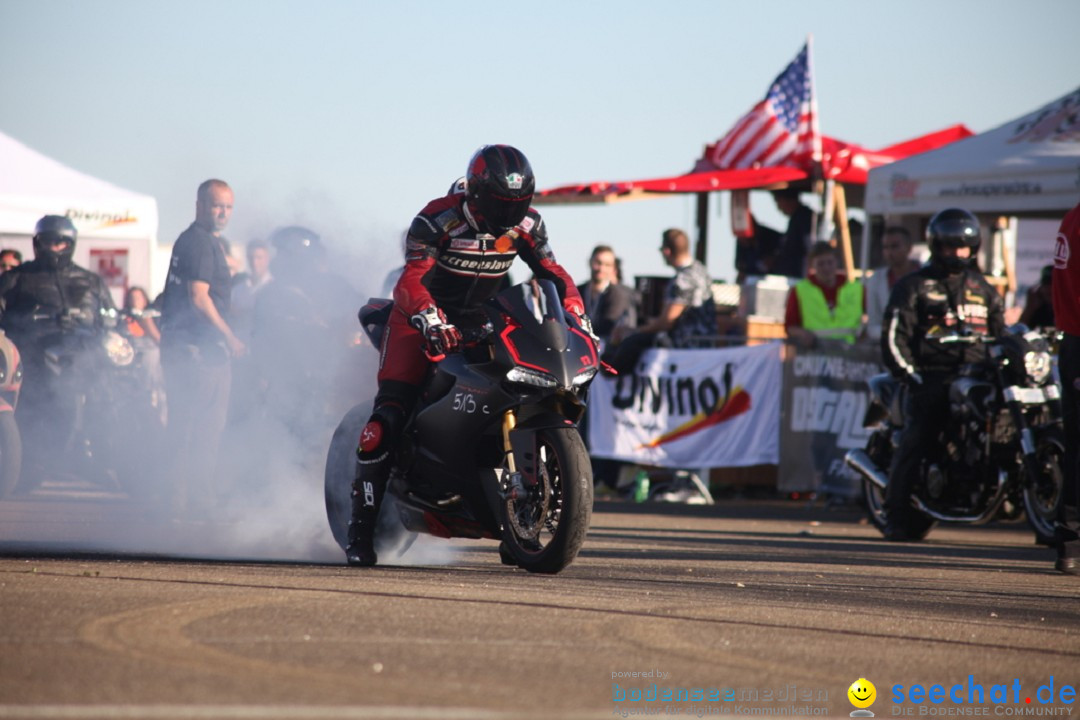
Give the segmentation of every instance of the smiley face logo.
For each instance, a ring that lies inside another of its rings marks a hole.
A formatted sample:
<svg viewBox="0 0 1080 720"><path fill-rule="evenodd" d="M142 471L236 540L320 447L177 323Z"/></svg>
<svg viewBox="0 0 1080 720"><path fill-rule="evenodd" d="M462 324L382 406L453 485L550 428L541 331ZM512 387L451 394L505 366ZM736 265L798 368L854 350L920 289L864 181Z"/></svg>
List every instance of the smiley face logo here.
<svg viewBox="0 0 1080 720"><path fill-rule="evenodd" d="M848 697L853 706L861 709L866 708L873 704L876 698L876 688L872 683L864 678L860 678L851 685L848 690Z"/></svg>

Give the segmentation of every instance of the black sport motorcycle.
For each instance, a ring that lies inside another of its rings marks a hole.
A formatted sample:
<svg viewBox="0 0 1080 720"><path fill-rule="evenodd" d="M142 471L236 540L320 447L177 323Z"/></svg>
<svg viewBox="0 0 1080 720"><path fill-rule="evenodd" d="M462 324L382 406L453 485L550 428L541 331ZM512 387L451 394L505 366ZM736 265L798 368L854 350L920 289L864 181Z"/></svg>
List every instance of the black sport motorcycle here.
<svg viewBox="0 0 1080 720"><path fill-rule="evenodd" d="M1023 511L1039 543L1051 544L1062 496L1064 444L1060 390L1054 380L1049 342L1044 334L1016 324L996 339L977 336L945 335L933 339L944 344L981 342L987 345L988 359L983 363L966 366L948 386L950 417L922 458L919 477L911 500L920 517L907 530L912 537L923 539L937 521L982 524L995 519L1016 520ZM907 389L887 373L869 379L871 397L864 425L877 428L869 438L865 450L850 450L844 461L862 476L865 503L871 522L883 532L887 519L883 504L888 473L904 422L903 397Z"/></svg>
<svg viewBox="0 0 1080 720"><path fill-rule="evenodd" d="M576 424L583 414L589 385L600 368L595 341L563 308L553 283L541 280L510 287L482 305L488 322L473 334L466 333L464 349L432 364L418 402L398 445L376 533L376 544L384 543L395 527L445 538L499 539L502 562L540 573L557 573L573 561L584 541L591 517L593 484L589 459ZM333 534L340 547L346 547L358 436L371 408L357 406L346 415L331 440L325 475L326 510ZM362 326L377 348L392 306L389 300L372 300L359 312Z"/></svg>

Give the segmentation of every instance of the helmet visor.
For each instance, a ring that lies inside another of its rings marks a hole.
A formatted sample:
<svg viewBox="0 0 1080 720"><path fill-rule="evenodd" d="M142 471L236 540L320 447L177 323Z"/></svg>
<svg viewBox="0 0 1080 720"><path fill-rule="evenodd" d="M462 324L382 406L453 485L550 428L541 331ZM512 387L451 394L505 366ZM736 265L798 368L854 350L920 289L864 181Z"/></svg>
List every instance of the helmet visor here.
<svg viewBox="0 0 1080 720"><path fill-rule="evenodd" d="M980 239L978 230L972 227L971 222L961 218L937 220L933 229L935 235L934 240L943 244L958 247L965 246L973 248L978 247Z"/></svg>
<svg viewBox="0 0 1080 720"><path fill-rule="evenodd" d="M526 216L530 207L533 195L529 194L521 197L505 197L491 194L481 198L476 198L477 208L486 222L490 225L500 230L507 230L519 224Z"/></svg>

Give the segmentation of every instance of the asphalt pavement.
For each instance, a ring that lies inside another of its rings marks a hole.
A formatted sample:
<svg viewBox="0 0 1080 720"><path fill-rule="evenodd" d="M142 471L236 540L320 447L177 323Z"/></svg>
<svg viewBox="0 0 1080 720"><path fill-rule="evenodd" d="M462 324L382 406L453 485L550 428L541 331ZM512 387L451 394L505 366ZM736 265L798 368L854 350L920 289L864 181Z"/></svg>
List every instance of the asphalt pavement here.
<svg viewBox="0 0 1080 720"><path fill-rule="evenodd" d="M722 499L714 506L598 501L587 542L577 561L557 576L537 576L501 565L494 542L420 540L407 555L370 570L345 567L338 549L313 525L306 534L246 532L240 519L178 527L142 514L117 494L67 487L0 504L0 717L297 718L505 718L754 715L850 716L849 686L863 678L877 688L870 710L877 716L1072 714L1068 691L1080 682L1080 579L1056 574L1049 550L1036 546L1025 524L935 528L922 544L884 542L856 508L773 500Z"/></svg>

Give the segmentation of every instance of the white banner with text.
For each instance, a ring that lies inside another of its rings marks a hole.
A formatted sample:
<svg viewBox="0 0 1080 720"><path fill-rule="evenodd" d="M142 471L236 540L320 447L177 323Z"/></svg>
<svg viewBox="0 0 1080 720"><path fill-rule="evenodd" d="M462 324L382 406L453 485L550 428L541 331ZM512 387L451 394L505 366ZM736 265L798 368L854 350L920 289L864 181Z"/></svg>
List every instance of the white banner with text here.
<svg viewBox="0 0 1080 720"><path fill-rule="evenodd" d="M590 451L593 456L671 468L739 467L762 464L777 464L779 460L779 422L782 372L779 342L767 345L723 349L649 350L642 356L637 373L614 378L600 377L593 383L589 398L588 419Z"/></svg>

